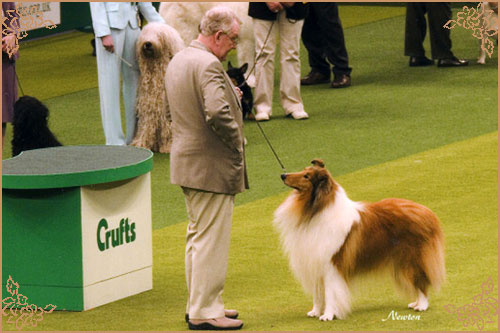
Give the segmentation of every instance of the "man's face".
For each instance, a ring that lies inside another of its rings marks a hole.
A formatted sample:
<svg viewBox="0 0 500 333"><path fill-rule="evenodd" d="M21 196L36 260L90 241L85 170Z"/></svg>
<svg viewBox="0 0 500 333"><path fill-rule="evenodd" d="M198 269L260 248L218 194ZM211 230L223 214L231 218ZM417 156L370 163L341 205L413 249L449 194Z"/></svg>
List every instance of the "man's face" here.
<svg viewBox="0 0 500 333"><path fill-rule="evenodd" d="M215 36L216 40L216 44L217 48L215 54L221 61L225 60L227 55L231 50L236 48L238 41L238 37L240 30L240 24L236 21L234 21L230 32L226 33L222 31L218 31Z"/></svg>

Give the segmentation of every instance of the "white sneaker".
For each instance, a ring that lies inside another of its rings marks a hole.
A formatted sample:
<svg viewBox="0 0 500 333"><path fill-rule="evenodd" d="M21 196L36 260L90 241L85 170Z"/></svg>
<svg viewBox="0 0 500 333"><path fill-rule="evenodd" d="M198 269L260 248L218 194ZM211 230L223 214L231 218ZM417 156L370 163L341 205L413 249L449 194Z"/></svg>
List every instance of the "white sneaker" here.
<svg viewBox="0 0 500 333"><path fill-rule="evenodd" d="M269 114L266 112L257 112L255 116L255 120L258 121L266 121L270 119Z"/></svg>
<svg viewBox="0 0 500 333"><path fill-rule="evenodd" d="M303 119L307 119L309 117L307 113L303 110L299 110L301 111L295 111L290 114L294 119L298 120Z"/></svg>

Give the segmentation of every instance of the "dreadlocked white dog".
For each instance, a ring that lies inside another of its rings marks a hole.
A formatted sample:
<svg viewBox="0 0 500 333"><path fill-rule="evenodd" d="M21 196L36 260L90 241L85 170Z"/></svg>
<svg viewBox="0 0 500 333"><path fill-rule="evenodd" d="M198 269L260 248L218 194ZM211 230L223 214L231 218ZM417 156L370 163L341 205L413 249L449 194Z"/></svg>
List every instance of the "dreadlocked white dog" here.
<svg viewBox="0 0 500 333"><path fill-rule="evenodd" d="M184 48L184 44L178 32L168 24L154 22L146 25L141 32L136 44L136 50L140 73L137 102L136 107L136 113L138 120L136 133L132 145L147 148L155 152L166 153L170 152L171 138L171 120L170 111L166 95L165 80L165 72L170 61L175 54Z"/></svg>
<svg viewBox="0 0 500 333"><path fill-rule="evenodd" d="M255 48L252 18L248 16L248 2L161 2L159 9L160 15L173 27L179 32L186 45L190 44L192 40L196 39L199 33L198 27L204 13L213 7L222 5L230 8L242 22L237 48L238 66L248 63L248 70L253 69L255 54ZM248 84L253 87L256 83L253 73L247 80Z"/></svg>

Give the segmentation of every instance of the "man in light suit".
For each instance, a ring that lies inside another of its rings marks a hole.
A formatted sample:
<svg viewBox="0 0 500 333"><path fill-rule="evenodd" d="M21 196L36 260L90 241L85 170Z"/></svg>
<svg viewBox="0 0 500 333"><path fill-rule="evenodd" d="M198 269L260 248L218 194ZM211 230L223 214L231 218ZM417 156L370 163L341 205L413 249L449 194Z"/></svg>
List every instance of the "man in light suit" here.
<svg viewBox="0 0 500 333"><path fill-rule="evenodd" d="M184 193L189 220L187 231L185 259L188 296L186 319L191 330L219 330L240 329L244 323L236 319L238 312L234 310L225 310L222 295L226 275L234 199L235 195L245 190L248 186L244 154L242 112L239 95L221 64L230 50L235 48L241 23L230 9L221 6L209 10L202 19L200 26L200 35L185 49L175 55L168 66L165 80L168 100L171 112L173 136L170 161L171 183L181 186Z"/></svg>
<svg viewBox="0 0 500 333"><path fill-rule="evenodd" d="M139 73L136 56L135 45L140 32L138 17L139 10L148 22L165 22L150 2L90 2L90 6L94 32L96 37L96 49L100 104L103 127L107 145L123 145L130 144L134 136L136 120L135 111L137 88ZM123 86L123 95L126 123L126 138L122 129L120 111L120 73L122 74Z"/></svg>

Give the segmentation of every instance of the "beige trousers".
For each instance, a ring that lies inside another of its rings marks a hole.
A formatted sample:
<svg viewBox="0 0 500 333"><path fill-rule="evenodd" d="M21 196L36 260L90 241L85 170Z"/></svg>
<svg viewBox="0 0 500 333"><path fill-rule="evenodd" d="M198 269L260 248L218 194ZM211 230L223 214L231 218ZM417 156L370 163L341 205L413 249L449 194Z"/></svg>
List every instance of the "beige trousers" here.
<svg viewBox="0 0 500 333"><path fill-rule="evenodd" d="M188 294L188 299L186 312L191 319L207 319L224 317L224 304L222 298L226 275L230 240L230 233L234 203L234 195L219 194L187 188L183 188L189 221L187 231L185 257L185 269Z"/></svg>
<svg viewBox="0 0 500 333"><path fill-rule="evenodd" d="M286 115L296 111L304 111L303 103L300 92L300 37L303 24L303 20L293 21L289 21L286 17L285 11L281 11L278 15L276 22L257 19L253 19L256 53L257 58L255 68L255 73L256 81L254 99L254 106L257 113L262 112L272 115L272 105L274 82L274 61L277 45L277 34L279 31L281 72L280 75L280 103L284 110ZM271 29L269 36L264 48L263 47L270 29Z"/></svg>

